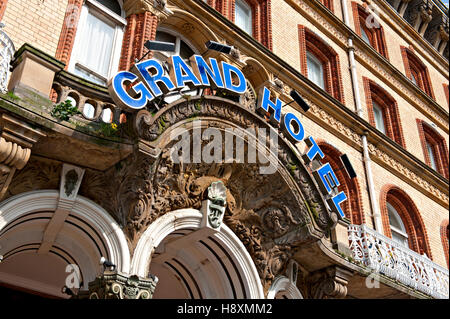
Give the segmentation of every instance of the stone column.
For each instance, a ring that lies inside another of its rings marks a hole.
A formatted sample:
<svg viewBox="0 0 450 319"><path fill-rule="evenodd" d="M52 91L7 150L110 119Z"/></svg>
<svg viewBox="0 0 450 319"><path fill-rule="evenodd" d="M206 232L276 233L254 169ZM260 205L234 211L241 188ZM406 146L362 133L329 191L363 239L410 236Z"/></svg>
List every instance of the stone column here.
<svg viewBox="0 0 450 319"><path fill-rule="evenodd" d="M0 129L1 133L0 140L0 200L3 198L16 171L22 169L27 163L30 157L33 144L36 143L39 138L46 135L38 129L32 128L26 123L5 113L0 114Z"/></svg>
<svg viewBox="0 0 450 319"><path fill-rule="evenodd" d="M427 2L422 1L421 3L414 8L414 11L411 17L412 19L412 24L414 28L417 32L423 36L428 25L432 18L432 5Z"/></svg>
<svg viewBox="0 0 450 319"><path fill-rule="evenodd" d="M121 70L129 70L138 58L139 60L145 54L147 50L144 45L147 40L154 40L156 36L156 30L159 21L166 18L171 13L166 8L166 1L160 0L125 0L123 7L126 13L127 26L125 32L122 46L122 50L119 68Z"/></svg>

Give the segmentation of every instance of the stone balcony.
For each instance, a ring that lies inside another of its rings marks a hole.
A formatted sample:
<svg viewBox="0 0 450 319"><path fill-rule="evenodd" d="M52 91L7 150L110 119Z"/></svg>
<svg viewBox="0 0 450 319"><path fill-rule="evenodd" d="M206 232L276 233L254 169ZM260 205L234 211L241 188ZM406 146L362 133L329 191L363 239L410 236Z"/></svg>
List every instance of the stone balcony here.
<svg viewBox="0 0 450 319"><path fill-rule="evenodd" d="M402 284L419 291L434 298L441 299L449 299L449 271L433 262L425 256L420 255L406 247L399 244L364 225L349 225L348 230L351 251L355 262L370 269L376 273L382 274Z"/></svg>
<svg viewBox="0 0 450 319"><path fill-rule="evenodd" d="M7 90L7 86L9 78L9 73L10 63L14 55L15 50L13 42L3 30L2 31L0 25L0 92L5 94Z"/></svg>

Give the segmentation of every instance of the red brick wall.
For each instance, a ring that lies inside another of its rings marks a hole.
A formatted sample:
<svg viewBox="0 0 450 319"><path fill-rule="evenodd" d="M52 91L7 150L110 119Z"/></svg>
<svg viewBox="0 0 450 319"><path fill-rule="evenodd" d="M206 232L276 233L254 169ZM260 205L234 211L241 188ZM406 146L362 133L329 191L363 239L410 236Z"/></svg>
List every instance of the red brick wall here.
<svg viewBox="0 0 450 319"><path fill-rule="evenodd" d="M437 166L437 171L442 175L448 179L449 177L449 160L448 156L449 152L444 138L440 135L430 126L421 120L417 119L416 121L418 126L419 134L426 164L431 166L431 162L426 146L427 139L434 148L434 152Z"/></svg>
<svg viewBox="0 0 450 319"><path fill-rule="evenodd" d="M380 198L380 206L382 218L383 228L386 236L392 238L387 207L386 203L388 202L396 209L400 216L407 231L409 248L420 254L426 253L428 257L432 260L432 256L427 231L419 212L416 206L409 196L401 189L394 185L389 184L382 187Z"/></svg>
<svg viewBox="0 0 450 319"><path fill-rule="evenodd" d="M449 267L449 220L447 219L442 222L440 229L441 238L444 251L444 253L447 263L447 267Z"/></svg>
<svg viewBox="0 0 450 319"><path fill-rule="evenodd" d="M403 147L406 145L403 134L401 120L399 114L398 104L391 95L370 79L363 77L363 81L369 121L372 126L375 126L375 122L373 108L373 102L375 101L379 106L383 108L383 112L386 135Z"/></svg>
<svg viewBox="0 0 450 319"><path fill-rule="evenodd" d="M449 85L444 83L443 85L444 91L446 97L447 103L448 104L450 103L449 100Z"/></svg>
<svg viewBox="0 0 450 319"><path fill-rule="evenodd" d="M81 8L83 4L83 0L69 0L62 28L55 57L62 62L66 63L66 70L68 67L68 63L70 59L73 47L75 41L75 37L78 23L81 12Z"/></svg>
<svg viewBox="0 0 450 319"><path fill-rule="evenodd" d="M333 48L312 31L302 25L298 25L299 35L300 57L300 61L301 73L307 77L307 63L306 52L309 51L315 55L322 63L324 67L324 72L325 90L342 103L344 103L343 87L340 68L339 59L338 55Z"/></svg>
<svg viewBox="0 0 450 319"><path fill-rule="evenodd" d="M334 5L333 0L319 0L332 12L334 12Z"/></svg>

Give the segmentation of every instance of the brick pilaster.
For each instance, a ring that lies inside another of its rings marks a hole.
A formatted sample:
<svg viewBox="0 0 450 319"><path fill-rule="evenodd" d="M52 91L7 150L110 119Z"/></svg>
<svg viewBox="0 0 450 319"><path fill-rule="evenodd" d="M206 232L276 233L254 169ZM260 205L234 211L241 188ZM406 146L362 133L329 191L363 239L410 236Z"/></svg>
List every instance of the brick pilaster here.
<svg viewBox="0 0 450 319"><path fill-rule="evenodd" d="M66 69L68 68L68 64L72 51L74 45L78 22L80 17L83 0L69 0L68 3L65 16L61 33L57 48L55 57L62 62L66 64Z"/></svg>
<svg viewBox="0 0 450 319"><path fill-rule="evenodd" d="M127 17L127 25L123 40L121 58L119 68L121 70L129 70L132 65L134 64L136 59L140 59L146 52L144 44L147 40L154 40L156 36L156 31L158 23L158 17L149 11L131 15Z"/></svg>

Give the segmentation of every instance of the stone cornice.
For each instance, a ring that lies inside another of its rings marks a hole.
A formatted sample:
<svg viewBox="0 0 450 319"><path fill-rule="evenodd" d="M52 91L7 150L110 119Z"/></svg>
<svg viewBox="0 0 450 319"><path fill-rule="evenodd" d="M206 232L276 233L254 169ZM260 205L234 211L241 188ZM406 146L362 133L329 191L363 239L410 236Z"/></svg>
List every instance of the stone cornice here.
<svg viewBox="0 0 450 319"><path fill-rule="evenodd" d="M378 7L383 8L385 14L380 15L382 19L400 35L404 35L405 31L410 38L409 41L416 51L421 51L421 56L426 59L427 59L429 63L434 65L444 76L448 76L449 61L436 51L436 49L427 41L402 17L385 1L376 0L372 0ZM439 62L440 66L437 66L435 61L432 60L434 59ZM417 46L418 42L422 47Z"/></svg>
<svg viewBox="0 0 450 319"><path fill-rule="evenodd" d="M343 22L320 3L316 1L306 0L285 0L291 5L303 13L306 18L310 18L315 24L320 29L334 39L338 45L347 50L347 40L349 36L353 37L355 48L355 54L359 62L386 79L385 83L411 103L415 107L443 129L448 135L449 131L448 120L449 113L435 101L424 93L416 86L401 72L387 60L361 39L353 30L346 26Z"/></svg>

